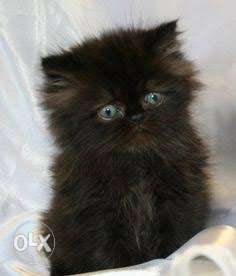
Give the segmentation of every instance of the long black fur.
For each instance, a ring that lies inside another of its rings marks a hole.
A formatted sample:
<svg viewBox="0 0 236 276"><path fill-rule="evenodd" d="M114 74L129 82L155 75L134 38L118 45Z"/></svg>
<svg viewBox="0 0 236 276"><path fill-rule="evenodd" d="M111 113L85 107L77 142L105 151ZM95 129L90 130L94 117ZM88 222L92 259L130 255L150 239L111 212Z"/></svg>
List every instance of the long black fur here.
<svg viewBox="0 0 236 276"><path fill-rule="evenodd" d="M49 115L50 127L60 152L55 158L52 168L53 184L53 197L50 208L42 221L53 230L56 242L55 250L50 258L51 266L51 275L61 275L86 272L134 265L156 258L166 257L204 227L209 211L209 193L207 185L207 150L191 122L189 107L195 93L200 87L191 64L180 51L180 44L177 38L176 20L148 30L142 29L119 30L105 33L99 38L92 38L66 51L42 59L42 65L46 78L43 94L43 104ZM108 102L121 102L126 108L126 117L109 122L102 121L97 115L97 110ZM144 95L151 90L162 93L165 101L153 110L145 110L140 103ZM132 115L140 113L145 117L142 122L143 132L136 131L138 123L131 120Z"/></svg>

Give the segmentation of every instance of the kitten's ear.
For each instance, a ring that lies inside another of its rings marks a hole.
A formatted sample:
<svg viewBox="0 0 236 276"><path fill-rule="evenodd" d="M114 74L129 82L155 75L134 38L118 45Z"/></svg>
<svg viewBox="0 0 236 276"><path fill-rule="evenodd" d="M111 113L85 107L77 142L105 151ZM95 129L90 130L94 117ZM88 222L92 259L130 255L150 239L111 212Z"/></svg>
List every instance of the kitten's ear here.
<svg viewBox="0 0 236 276"><path fill-rule="evenodd" d="M177 30L177 28L178 20L174 20L169 22L161 24L160 26L156 28L156 33L159 39L164 39L162 40L169 39L176 39L179 33Z"/></svg>
<svg viewBox="0 0 236 276"><path fill-rule="evenodd" d="M170 54L179 51L180 46L179 42L177 38L180 33L181 32L177 31L177 26L178 20L175 20L162 24L157 27L151 29L146 32L145 41L147 46L155 49L155 50L168 51L169 53Z"/></svg>
<svg viewBox="0 0 236 276"><path fill-rule="evenodd" d="M62 88L67 87L72 81L73 83L73 76L72 72L76 72L79 68L80 64L79 64L78 60L74 60L72 53L68 52L63 52L63 53L56 55L52 55L42 58L41 63L42 68L45 75L47 79L49 86L57 88Z"/></svg>

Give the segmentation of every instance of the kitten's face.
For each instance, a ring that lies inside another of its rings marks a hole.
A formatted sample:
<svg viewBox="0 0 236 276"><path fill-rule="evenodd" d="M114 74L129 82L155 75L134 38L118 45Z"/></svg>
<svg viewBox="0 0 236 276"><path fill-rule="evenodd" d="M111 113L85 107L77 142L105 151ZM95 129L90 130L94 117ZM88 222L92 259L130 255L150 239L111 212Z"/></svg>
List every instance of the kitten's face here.
<svg viewBox="0 0 236 276"><path fill-rule="evenodd" d="M94 152L94 154L101 154L113 151L126 151L159 150L169 143L173 143L181 133L185 126L188 117L187 108L192 96L192 91L196 89L198 85L194 78L194 74L190 63L183 58L179 51L179 47L176 37L176 21L151 30L138 30L120 31L103 35L100 39L92 39L79 46L75 47L70 51L43 59L43 67L47 77L45 92L45 104L52 112L51 116L52 126L56 134L59 143L63 146L74 146L86 151Z"/></svg>

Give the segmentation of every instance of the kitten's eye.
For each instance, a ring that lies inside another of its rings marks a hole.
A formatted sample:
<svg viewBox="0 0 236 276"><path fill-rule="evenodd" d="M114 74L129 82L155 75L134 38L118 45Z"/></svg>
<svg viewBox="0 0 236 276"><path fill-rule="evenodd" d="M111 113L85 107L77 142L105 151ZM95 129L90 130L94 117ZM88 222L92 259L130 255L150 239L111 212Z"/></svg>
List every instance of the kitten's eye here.
<svg viewBox="0 0 236 276"><path fill-rule="evenodd" d="M98 111L98 116L103 119L106 120L111 120L122 117L124 116L124 112L122 108L118 106L114 105L107 105Z"/></svg>
<svg viewBox="0 0 236 276"><path fill-rule="evenodd" d="M158 104L162 103L163 97L162 95L156 92L152 92L148 94L144 97L144 100L146 104L155 105L160 105Z"/></svg>

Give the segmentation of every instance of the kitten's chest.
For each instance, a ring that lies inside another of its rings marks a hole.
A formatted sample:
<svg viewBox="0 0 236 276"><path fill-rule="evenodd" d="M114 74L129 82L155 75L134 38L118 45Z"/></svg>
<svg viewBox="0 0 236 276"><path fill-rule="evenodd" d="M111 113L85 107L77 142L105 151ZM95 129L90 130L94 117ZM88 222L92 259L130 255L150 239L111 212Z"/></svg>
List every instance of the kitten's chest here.
<svg viewBox="0 0 236 276"><path fill-rule="evenodd" d="M156 203L155 190L155 185L150 177L149 172L144 169L140 167L134 169L132 174L127 176L125 186L123 192L121 195L120 208L123 209L123 213L126 218L128 223L133 226L135 223L137 228L142 228L144 224L148 224L152 221L156 211L155 208Z"/></svg>
<svg viewBox="0 0 236 276"><path fill-rule="evenodd" d="M139 164L135 166L136 165L132 164L121 170L126 173L123 176L123 181L119 184L121 184L121 189L120 193L121 199L121 208L123 203L128 203L129 207L129 211L134 213L140 211L142 215L146 214L149 218L151 214L151 208L152 210L155 200L155 194L156 180L154 175L150 168L146 168L146 167Z"/></svg>
<svg viewBox="0 0 236 276"><path fill-rule="evenodd" d="M141 252L144 249L151 239L152 235L153 235L157 219L156 200L155 196L155 192L151 184L152 183L148 183L148 178L144 177L141 173L140 175L135 177L135 178L121 198L120 205L120 219L123 226L123 231L122 235L126 235L126 239L131 245L131 246L137 249Z"/></svg>
<svg viewBox="0 0 236 276"><path fill-rule="evenodd" d="M136 173L135 177L128 179L127 179L129 183L127 183L127 186L122 196L121 197L122 199L121 204L127 201L130 207L129 211L137 215L135 216L142 215L146 217L146 219L151 219L155 203L155 188L149 178L144 175L146 174L140 171L139 173Z"/></svg>

